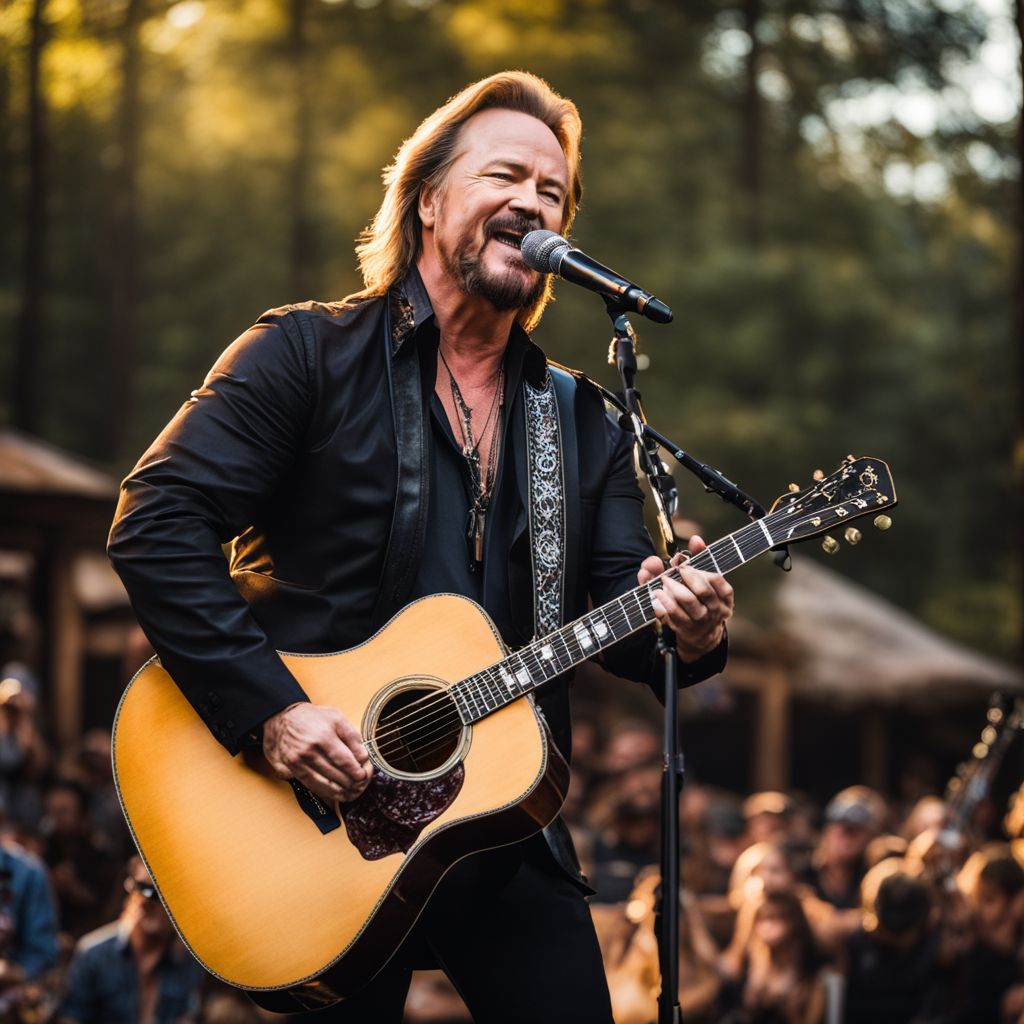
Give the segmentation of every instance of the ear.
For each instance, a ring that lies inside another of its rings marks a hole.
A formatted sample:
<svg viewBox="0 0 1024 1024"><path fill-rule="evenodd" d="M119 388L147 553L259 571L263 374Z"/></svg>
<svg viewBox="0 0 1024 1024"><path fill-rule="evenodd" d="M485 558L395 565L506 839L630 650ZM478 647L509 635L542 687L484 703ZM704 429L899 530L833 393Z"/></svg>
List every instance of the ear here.
<svg viewBox="0 0 1024 1024"><path fill-rule="evenodd" d="M425 181L421 186L418 199L418 212L421 223L426 229L432 229L436 221L437 211L440 196L439 191Z"/></svg>

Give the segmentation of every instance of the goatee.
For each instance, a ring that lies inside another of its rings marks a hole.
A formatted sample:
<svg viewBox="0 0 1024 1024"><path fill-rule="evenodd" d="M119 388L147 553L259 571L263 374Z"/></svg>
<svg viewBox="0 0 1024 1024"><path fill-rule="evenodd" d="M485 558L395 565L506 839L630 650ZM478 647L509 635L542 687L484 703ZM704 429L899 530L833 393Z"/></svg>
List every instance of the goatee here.
<svg viewBox="0 0 1024 1024"><path fill-rule="evenodd" d="M546 281L544 275L524 274L521 270L525 265L518 255L509 254L506 261L509 269L505 274L496 274L485 267L481 258L482 248L471 253L468 241L460 245L454 253L440 253L444 268L459 284L465 293L487 299L497 311L517 310L531 307L543 297ZM500 231L511 231L524 234L538 226L532 222L516 219L490 222L487 229L484 246Z"/></svg>

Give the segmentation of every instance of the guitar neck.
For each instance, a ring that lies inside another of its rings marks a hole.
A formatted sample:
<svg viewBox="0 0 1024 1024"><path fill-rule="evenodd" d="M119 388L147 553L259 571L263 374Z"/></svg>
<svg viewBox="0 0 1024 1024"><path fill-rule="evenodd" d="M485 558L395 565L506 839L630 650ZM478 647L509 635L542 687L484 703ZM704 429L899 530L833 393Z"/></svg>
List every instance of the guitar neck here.
<svg viewBox="0 0 1024 1024"><path fill-rule="evenodd" d="M666 577L680 579L680 572L674 567L664 574L599 607L541 639L533 642L501 661L454 684L450 689L465 724L478 721L652 623L655 618L651 595L662 587ZM772 536L772 520L785 518L783 513L774 513L720 539L689 560L690 567L710 572L727 573L781 542Z"/></svg>

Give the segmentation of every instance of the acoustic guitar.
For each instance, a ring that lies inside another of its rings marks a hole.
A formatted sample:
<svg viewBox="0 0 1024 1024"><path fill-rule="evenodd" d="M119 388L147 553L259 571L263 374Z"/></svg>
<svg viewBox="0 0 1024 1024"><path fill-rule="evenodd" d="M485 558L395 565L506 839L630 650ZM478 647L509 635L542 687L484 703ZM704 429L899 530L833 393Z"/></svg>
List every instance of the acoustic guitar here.
<svg viewBox="0 0 1024 1024"><path fill-rule="evenodd" d="M299 783L278 780L260 755L227 756L155 657L132 679L119 705L112 734L116 787L129 826L171 919L189 950L210 973L244 990L264 1008L283 1013L331 1005L364 985L383 967L414 923L446 869L467 854L524 839L556 817L570 776L531 693L546 682L655 621L651 598L665 578L660 576L510 654L484 610L468 599L444 593L412 602L369 640L351 650L321 655L280 655L313 702L334 706L359 727L375 767L371 783L356 801L329 807ZM779 498L768 515L724 537L689 560L694 568L725 573L774 547L845 527L859 517L874 514L882 527L896 499L891 474L883 461L849 457L833 475Z"/></svg>

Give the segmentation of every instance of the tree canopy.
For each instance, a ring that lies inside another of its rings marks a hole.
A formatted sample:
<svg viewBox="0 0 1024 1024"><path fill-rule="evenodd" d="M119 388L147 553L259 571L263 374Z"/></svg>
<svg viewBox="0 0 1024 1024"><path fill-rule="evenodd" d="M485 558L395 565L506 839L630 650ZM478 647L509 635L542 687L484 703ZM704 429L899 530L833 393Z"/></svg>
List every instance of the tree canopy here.
<svg viewBox="0 0 1024 1024"><path fill-rule="evenodd" d="M380 171L421 118L470 80L509 66L533 70L576 101L584 118L585 201L574 234L581 247L642 283L677 310L671 327L636 323L650 365L639 380L654 425L765 501L851 453L881 456L892 465L901 502L893 532L842 560L845 569L957 639L1003 656L1016 654L1020 624L1019 532L1014 511L1017 353L1014 314L1022 286L1018 251L1019 107L986 112L970 99L971 70L1013 29L1007 12L964 0L314 0L12 0L0 9L0 197L8 225L0 240L0 417L122 473L198 383L215 356L265 309L307 298L337 298L359 287L352 244L382 197ZM598 299L562 283L536 337L550 356L616 385L605 359L609 328ZM738 526L736 516L679 475L684 510L714 534Z"/></svg>

